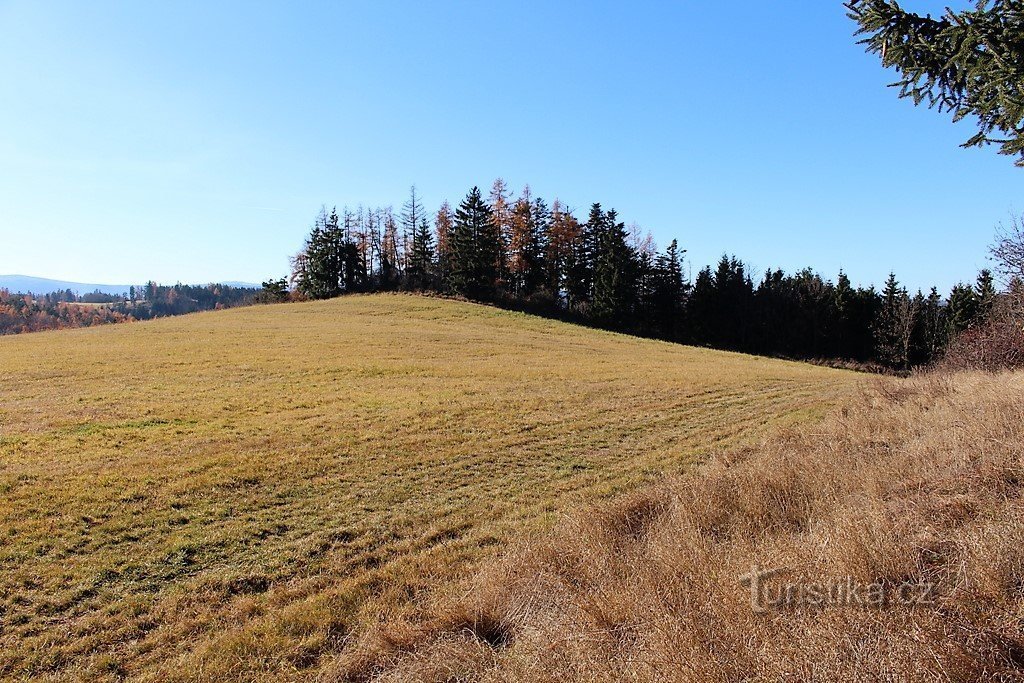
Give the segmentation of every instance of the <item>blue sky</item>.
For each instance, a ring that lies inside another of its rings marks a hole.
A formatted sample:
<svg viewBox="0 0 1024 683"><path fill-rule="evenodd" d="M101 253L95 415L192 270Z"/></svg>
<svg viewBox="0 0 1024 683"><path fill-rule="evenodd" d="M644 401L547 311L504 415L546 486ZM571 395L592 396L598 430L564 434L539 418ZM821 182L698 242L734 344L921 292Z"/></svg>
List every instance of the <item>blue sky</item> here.
<svg viewBox="0 0 1024 683"><path fill-rule="evenodd" d="M973 279L997 224L1023 208L1018 195L1024 172L993 150L959 150L973 129L899 99L885 85L894 78L856 44L840 1L588 3L518 2L48 2L0 0L0 271L93 282L249 280L283 275L321 204L401 205L414 182L431 209L499 176L517 189L526 183L549 201L556 196L583 215L595 200L651 231L660 245L677 236L695 269L728 251L757 268L811 266L832 277L843 267L855 282L880 284L891 268L911 287ZM935 12L946 3L906 2L908 9Z"/></svg>

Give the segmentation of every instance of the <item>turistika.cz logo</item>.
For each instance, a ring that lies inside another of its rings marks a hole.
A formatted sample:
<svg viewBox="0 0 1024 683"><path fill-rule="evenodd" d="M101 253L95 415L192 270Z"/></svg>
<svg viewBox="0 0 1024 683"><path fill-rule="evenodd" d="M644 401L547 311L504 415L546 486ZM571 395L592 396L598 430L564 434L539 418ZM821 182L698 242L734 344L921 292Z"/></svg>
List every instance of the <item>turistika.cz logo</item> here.
<svg viewBox="0 0 1024 683"><path fill-rule="evenodd" d="M850 576L831 583L803 582L788 582L779 583L771 580L789 571L783 568L765 569L755 565L749 573L740 577L740 584L749 587L751 606L755 613L763 614L774 610L819 609L842 607L852 607L880 609L895 606L911 608L936 605L935 584L923 582L905 582L897 584L857 582Z"/></svg>

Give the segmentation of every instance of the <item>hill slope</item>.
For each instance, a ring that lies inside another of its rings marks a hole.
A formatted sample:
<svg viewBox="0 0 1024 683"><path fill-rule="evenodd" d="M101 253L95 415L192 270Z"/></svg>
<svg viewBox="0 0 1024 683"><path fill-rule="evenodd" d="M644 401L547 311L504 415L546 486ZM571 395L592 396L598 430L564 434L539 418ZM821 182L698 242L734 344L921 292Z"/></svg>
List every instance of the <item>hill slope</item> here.
<svg viewBox="0 0 1024 683"><path fill-rule="evenodd" d="M126 325L0 338L0 520L7 537L0 541L0 677L274 680L310 678L381 613L398 614L436 584L456 577L512 538L549 524L555 511L634 487L662 472L678 472L717 449L761 436L769 427L812 419L860 380L853 374L811 366L646 341L470 304L382 294L323 302L237 309Z"/></svg>
<svg viewBox="0 0 1024 683"><path fill-rule="evenodd" d="M349 646L322 681L530 683L792 681L1021 681L1024 664L1024 372L939 374L874 380L821 423L787 429L754 448L737 448L693 471L604 504L576 510L552 531L520 542L513 551L478 568L472 577L410 619L386 621Z"/></svg>

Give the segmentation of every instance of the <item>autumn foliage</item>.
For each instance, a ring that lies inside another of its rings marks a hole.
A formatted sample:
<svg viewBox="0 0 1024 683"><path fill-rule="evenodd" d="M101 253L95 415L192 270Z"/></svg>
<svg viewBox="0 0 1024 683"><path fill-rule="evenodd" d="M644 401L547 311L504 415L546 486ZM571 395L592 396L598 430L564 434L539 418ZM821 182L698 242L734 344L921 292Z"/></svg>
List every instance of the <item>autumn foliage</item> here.
<svg viewBox="0 0 1024 683"><path fill-rule="evenodd" d="M125 297L102 295L98 292L79 296L70 290L42 295L12 293L0 288L0 335L83 327L185 314L205 310L217 310L261 301L259 295L266 293L252 288L217 284L164 286L150 281L146 286L132 289L132 293Z"/></svg>
<svg viewBox="0 0 1024 683"><path fill-rule="evenodd" d="M0 290L0 334L8 334L70 328L87 327L102 324L131 321L135 319L132 315L108 306L84 304L60 301L52 302L29 295L13 294L5 290Z"/></svg>

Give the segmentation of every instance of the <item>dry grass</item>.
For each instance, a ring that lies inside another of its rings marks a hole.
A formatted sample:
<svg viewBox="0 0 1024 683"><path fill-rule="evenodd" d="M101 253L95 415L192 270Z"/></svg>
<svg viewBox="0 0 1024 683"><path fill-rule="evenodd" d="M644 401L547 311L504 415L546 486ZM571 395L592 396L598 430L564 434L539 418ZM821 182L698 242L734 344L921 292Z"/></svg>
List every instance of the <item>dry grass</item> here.
<svg viewBox="0 0 1024 683"><path fill-rule="evenodd" d="M722 449L751 441L770 429L816 418L861 379L853 373L640 340L473 305L412 297L368 296L325 302L230 310L126 325L0 338L0 678L43 680L308 680L335 668L377 619L400 620L421 611L432 588L455 579L520 535L543 529L563 510L628 491ZM501 626L491 625L482 637L502 643Z"/></svg>
<svg viewBox="0 0 1024 683"><path fill-rule="evenodd" d="M790 429L758 446L737 449L697 471L567 518L551 533L523 543L506 558L489 562L461 594L439 602L413 620L384 625L344 653L333 668L333 680L570 682L621 681L1007 681L1024 679L1024 373L994 375L978 373L875 380L862 395L821 424ZM856 607L842 602L770 605L785 585L846 585L849 580L885 592L888 602ZM739 581L755 565L786 570L767 581L766 613L755 612L748 587ZM934 604L904 605L897 590L906 584L909 603L921 597ZM935 586L930 600L920 587Z"/></svg>

